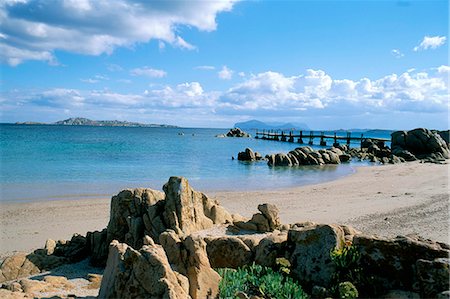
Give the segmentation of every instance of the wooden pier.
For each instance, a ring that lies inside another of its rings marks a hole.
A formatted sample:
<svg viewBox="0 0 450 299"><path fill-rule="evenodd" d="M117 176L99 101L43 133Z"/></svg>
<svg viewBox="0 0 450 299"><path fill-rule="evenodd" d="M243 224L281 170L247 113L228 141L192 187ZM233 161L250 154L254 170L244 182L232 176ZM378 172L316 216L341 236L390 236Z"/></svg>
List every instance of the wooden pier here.
<svg viewBox="0 0 450 299"><path fill-rule="evenodd" d="M316 137L320 139L320 146L327 146L327 140L334 140L333 146L338 146L340 141L345 141L347 145L350 145L351 141L358 141L362 143L365 139L369 139L382 142L389 142L389 139L378 138L366 137L362 134L359 136L352 136L352 132L345 132L346 136L338 135L335 131L333 135L326 135L324 131L320 132L310 131L309 134L300 130L296 135L294 131L285 132L285 131L264 130L262 131L256 131L255 138L259 139L268 140L279 141L304 144L304 140L308 140L308 145L313 145L313 141Z"/></svg>

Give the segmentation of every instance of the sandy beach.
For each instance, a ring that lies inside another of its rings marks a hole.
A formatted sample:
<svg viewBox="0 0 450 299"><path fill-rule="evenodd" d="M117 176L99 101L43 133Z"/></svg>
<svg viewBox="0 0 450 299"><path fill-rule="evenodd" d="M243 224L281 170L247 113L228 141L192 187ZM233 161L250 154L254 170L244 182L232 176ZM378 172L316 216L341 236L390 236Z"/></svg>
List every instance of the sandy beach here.
<svg viewBox="0 0 450 299"><path fill-rule="evenodd" d="M279 190L267 191L232 192L214 192L206 193L211 197L218 199L225 208L234 213L249 217L257 211L256 206L261 203L273 203L279 207L282 223L291 223L309 221L327 223L349 224L366 233L387 236L395 236L401 234L417 234L433 240L449 243L449 191L448 187L449 165L425 164L413 162L403 164L359 167L354 174L334 181L319 184ZM70 239L73 233L86 234L87 231L100 230L107 226L109 215L109 197L96 199L35 202L31 203L1 204L0 215L1 226L0 243L0 256L3 257L17 251L29 251L43 246L48 238L57 239Z"/></svg>

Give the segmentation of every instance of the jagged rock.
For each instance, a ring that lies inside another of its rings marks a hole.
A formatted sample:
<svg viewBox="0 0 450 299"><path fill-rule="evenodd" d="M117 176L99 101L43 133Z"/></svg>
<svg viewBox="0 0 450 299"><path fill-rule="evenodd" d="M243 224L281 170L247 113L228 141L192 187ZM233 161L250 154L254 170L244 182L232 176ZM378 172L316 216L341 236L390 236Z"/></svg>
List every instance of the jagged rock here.
<svg viewBox="0 0 450 299"><path fill-rule="evenodd" d="M292 275L310 289L315 285L326 287L331 286L333 274L335 273L335 267L330 258L330 252L336 248L341 249L344 243L344 233L341 227L334 225L319 224L314 226L307 226L303 228L297 228L289 230L287 241L288 246L294 247L290 260L292 267Z"/></svg>
<svg viewBox="0 0 450 299"><path fill-rule="evenodd" d="M353 237L353 244L357 249L361 256L363 270L366 275L372 277L371 286L375 289L383 290L400 289L411 291L418 291L418 283L415 270L417 260L421 259L431 261L437 258L447 258L450 252L448 248L444 248L442 244L423 239L416 236L399 236L393 239L389 239L373 236L368 236L360 234ZM382 294L373 294L377 296Z"/></svg>
<svg viewBox="0 0 450 299"><path fill-rule="evenodd" d="M117 240L120 242L125 242L135 248L140 248L142 245L142 241L146 229L151 237L158 237L154 235L155 230L152 224L157 223L157 220L152 218L150 222L148 223L149 227L145 227L143 216L147 213L148 208L155 205L164 199L164 193L155 190L138 188L133 190L129 189L121 191L118 195L112 197L111 202L110 218L107 229L107 245L113 240Z"/></svg>
<svg viewBox="0 0 450 299"><path fill-rule="evenodd" d="M435 297L439 293L445 291L450 290L450 258L439 258L431 261L420 259L416 261L417 275L420 287L420 292L423 297Z"/></svg>
<svg viewBox="0 0 450 299"><path fill-rule="evenodd" d="M444 131L439 131L437 132L442 139L447 143L448 146L450 142L450 130L446 130Z"/></svg>
<svg viewBox="0 0 450 299"><path fill-rule="evenodd" d="M291 161L287 155L282 153L279 153L275 155L275 160L273 166L292 166L292 162Z"/></svg>
<svg viewBox="0 0 450 299"><path fill-rule="evenodd" d="M107 229L100 231L88 232L86 237L87 241L87 247L89 248L90 256L90 261L92 265L100 266L104 266L107 258L108 253L107 234Z"/></svg>
<svg viewBox="0 0 450 299"><path fill-rule="evenodd" d="M166 195L164 210L163 215L168 228L175 230L177 233L181 232L187 235L193 232L209 228L214 224L212 220L205 216L203 202L206 196L202 193L194 191L189 185L187 179L180 177L171 177L168 182L164 185L163 189Z"/></svg>
<svg viewBox="0 0 450 299"><path fill-rule="evenodd" d="M204 239L207 245L206 249L211 267L216 268L235 268L241 267L245 265L250 265L254 259L254 255L252 251L242 240L235 236L225 236L221 237L207 237Z"/></svg>
<svg viewBox="0 0 450 299"><path fill-rule="evenodd" d="M170 266L163 248L159 245L148 246L144 246L138 251L134 249L126 244L113 241L110 245L108 259L101 285L98 298L190 298L189 295L179 282L177 276Z"/></svg>
<svg viewBox="0 0 450 299"><path fill-rule="evenodd" d="M255 247L255 263L265 266L270 267L276 267L276 259L279 257L284 257L286 250L287 233L272 233L272 234L260 240L259 244Z"/></svg>
<svg viewBox="0 0 450 299"><path fill-rule="evenodd" d="M200 299L207 298L212 299L218 297L219 287L219 283L221 279L220 275L211 268L206 249L206 245L205 241L199 238L195 238L188 236L183 243L187 253L186 255L187 259L185 263L187 271L186 275L189 280L189 294L194 299Z"/></svg>
<svg viewBox="0 0 450 299"><path fill-rule="evenodd" d="M182 240L176 232L172 230L167 230L160 235L159 238L160 243L163 247L170 263L174 268L174 270L184 273L186 272L182 254Z"/></svg>

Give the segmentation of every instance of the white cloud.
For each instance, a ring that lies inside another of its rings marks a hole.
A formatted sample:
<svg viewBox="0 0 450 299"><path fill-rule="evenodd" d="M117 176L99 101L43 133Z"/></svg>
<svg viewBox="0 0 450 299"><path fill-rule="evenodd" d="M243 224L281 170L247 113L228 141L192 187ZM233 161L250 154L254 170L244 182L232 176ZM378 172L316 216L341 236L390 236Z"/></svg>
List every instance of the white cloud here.
<svg viewBox="0 0 450 299"><path fill-rule="evenodd" d="M136 76L146 76L152 78L161 78L166 76L167 74L165 71L157 69L150 68L150 67L145 66L141 68L136 68L131 70L130 73L131 75Z"/></svg>
<svg viewBox="0 0 450 299"><path fill-rule="evenodd" d="M347 119L356 118L363 119L360 115L384 115L387 125L394 113L410 113L404 124L409 122L412 115L421 116L425 114L436 115L448 114L449 104L448 98L450 66L444 65L435 68L419 71L411 70L398 74L390 74L377 79L362 78L355 80L333 78L324 71L310 69L301 74L286 76L281 73L269 71L249 76L225 91L211 91L206 89L198 82L188 82L172 85L151 85L148 90L141 93L119 93L108 90L81 90L58 88L38 92L14 91L0 93L0 110L9 112L4 115L13 115L22 111L52 111L56 113L68 109L71 113L89 111L93 113L102 113L126 111L131 116L135 113L150 113L159 117L170 115L175 118L164 121L172 124L174 119L186 119L203 116L207 120L247 117L270 118L282 117L291 118L299 117L324 118L331 119L336 118Z"/></svg>
<svg viewBox="0 0 450 299"><path fill-rule="evenodd" d="M435 49L445 44L446 38L445 36L425 36L422 41L418 46L414 47L414 51L419 51L431 49Z"/></svg>
<svg viewBox="0 0 450 299"><path fill-rule="evenodd" d="M232 79L233 73L233 71L226 66L223 66L221 70L218 73L218 77L223 80L228 80Z"/></svg>
<svg viewBox="0 0 450 299"><path fill-rule="evenodd" d="M404 57L404 54L398 49L392 49L391 51L391 55L395 57L396 58L400 58Z"/></svg>
<svg viewBox="0 0 450 299"><path fill-rule="evenodd" d="M118 47L129 47L137 43L144 43L154 39L177 47L191 50L197 48L181 37L178 32L181 26L185 26L203 31L213 31L217 28L216 17L220 12L230 11L237 0L195 1L166 1L118 0L114 1L100 0L76 0L54 1L37 0L33 1L9 1L0 3L0 18L2 26L2 38L0 38L0 55L2 61L11 65L16 65L27 60L38 60L50 62L56 61L53 52L59 50L90 55L110 54Z"/></svg>
<svg viewBox="0 0 450 299"><path fill-rule="evenodd" d="M193 69L199 70L203 70L210 71L215 70L215 67L213 66L207 65L203 65L201 66L197 66Z"/></svg>

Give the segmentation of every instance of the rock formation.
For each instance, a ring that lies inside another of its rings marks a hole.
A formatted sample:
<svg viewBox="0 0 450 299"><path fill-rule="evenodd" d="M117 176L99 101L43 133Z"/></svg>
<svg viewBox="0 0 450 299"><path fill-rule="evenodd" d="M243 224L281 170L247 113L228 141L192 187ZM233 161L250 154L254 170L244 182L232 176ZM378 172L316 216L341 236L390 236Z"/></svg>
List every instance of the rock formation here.
<svg viewBox="0 0 450 299"><path fill-rule="evenodd" d="M238 155L238 160L241 161L258 161L263 159L260 153L256 152L249 148L246 148L244 152L239 152Z"/></svg>
<svg viewBox="0 0 450 299"><path fill-rule="evenodd" d="M213 268L229 267L236 268L255 263L270 267L277 267L277 260L281 258L290 261L290 273L309 293L326 295L335 282L337 267L331 260L330 252L350 245L358 253L361 275L366 279L357 285L362 296L401 296L444 297L449 288L450 246L413 236L399 237L392 239L364 235L349 226L303 222L287 225L281 224L277 206L262 203L250 220L236 214L231 215L215 201L192 189L185 178L173 177L164 186L164 193L148 189L124 190L111 199L111 217L107 228L99 232L89 232L86 237L75 234L71 240L65 241L48 240L43 249L39 249L31 254L18 254L4 260L0 267L0 282L9 281L3 284L0 295L7 298L26 298L44 292L52 285L64 285L69 283L63 278L48 277L41 281L18 278L48 270L56 266L89 257L93 263L99 264L107 262L100 288L99 298L216 298L221 277ZM322 151L320 158L308 149L299 150L307 156L325 160L332 159L328 153ZM228 229L226 234L212 235L208 232L216 230L216 225ZM338 157L342 155L342 149L337 149L333 153ZM339 282L339 286L354 286L347 282ZM98 286L100 278L94 277Z"/></svg>
<svg viewBox="0 0 450 299"><path fill-rule="evenodd" d="M227 131L226 137L239 137L250 138L251 136L251 135L245 132L239 128L232 128L234 129L230 129L228 133Z"/></svg>

